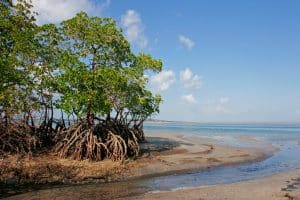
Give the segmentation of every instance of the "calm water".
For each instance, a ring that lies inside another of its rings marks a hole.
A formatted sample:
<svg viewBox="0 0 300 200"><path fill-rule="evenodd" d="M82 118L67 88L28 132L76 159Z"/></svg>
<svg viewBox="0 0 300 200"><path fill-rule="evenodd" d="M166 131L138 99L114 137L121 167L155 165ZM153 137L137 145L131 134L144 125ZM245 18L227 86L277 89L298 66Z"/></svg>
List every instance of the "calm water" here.
<svg viewBox="0 0 300 200"><path fill-rule="evenodd" d="M171 122L169 123L148 123L145 127L146 131L151 132L159 132L178 133L186 135L188 137L193 137L211 139L223 144L228 144L234 146L248 147L251 146L264 148L264 144L269 143L278 148L281 149L271 157L263 161L250 164L246 164L237 166L223 167L211 169L203 172L166 176L153 178L146 181L145 185L151 186L151 190L169 190L179 188L202 186L224 183L229 183L251 179L269 175L276 173L300 168L300 125L292 124L236 124L209 124L187 123L178 123ZM246 135L252 137L258 141L248 141L240 140L240 137Z"/></svg>
<svg viewBox="0 0 300 200"><path fill-rule="evenodd" d="M178 133L183 134L189 136L194 136L210 138L215 139L219 139L226 142L227 141L234 140L237 136L246 135L253 136L259 140L272 142L281 141L291 141L300 139L300 124L207 124L195 123L173 122L163 123L146 123L145 128L146 132L155 132Z"/></svg>
<svg viewBox="0 0 300 200"><path fill-rule="evenodd" d="M235 125L231 124L207 124L187 123L172 122L168 123L145 123L145 132L176 133L184 134L187 137L210 139L220 143L234 146L263 148L267 144L271 144L281 149L268 159L258 162L234 166L214 168L204 171L195 173L181 174L141 179L116 183L101 184L97 184L69 187L51 189L40 191L35 191L27 194L27 199L33 199L37 196L47 196L52 198L61 197L66 197L70 198L75 197L79 197L83 194L90 199L98 198L105 199L111 199L132 196L146 192L165 190L172 190L180 188L193 187L235 182L252 179L294 169L300 169L300 125L290 124L273 125L269 124L239 124ZM240 140L241 136L253 137L257 141L247 140ZM22 199L22 197L15 196L14 199Z"/></svg>

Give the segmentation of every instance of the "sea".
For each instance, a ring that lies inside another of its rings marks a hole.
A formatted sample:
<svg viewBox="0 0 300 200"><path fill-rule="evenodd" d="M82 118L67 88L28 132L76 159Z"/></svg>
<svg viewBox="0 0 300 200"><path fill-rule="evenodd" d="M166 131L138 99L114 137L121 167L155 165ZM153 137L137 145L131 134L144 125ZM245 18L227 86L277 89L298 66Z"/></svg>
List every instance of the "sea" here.
<svg viewBox="0 0 300 200"><path fill-rule="evenodd" d="M300 169L300 124L290 124L286 123L278 124L261 124L263 123L235 124L196 123L186 122L149 122L145 124L145 132L175 133L190 137L201 139L209 139L221 144L240 147L245 147L264 148L268 143L279 150L266 159L261 161L233 166L219 167L193 173L185 174L179 174L152 178L148 180L145 184L153 190L175 190L179 188L184 188L205 186L243 181L271 175L282 172L298 169ZM244 140L240 138L246 137L252 138L249 140Z"/></svg>

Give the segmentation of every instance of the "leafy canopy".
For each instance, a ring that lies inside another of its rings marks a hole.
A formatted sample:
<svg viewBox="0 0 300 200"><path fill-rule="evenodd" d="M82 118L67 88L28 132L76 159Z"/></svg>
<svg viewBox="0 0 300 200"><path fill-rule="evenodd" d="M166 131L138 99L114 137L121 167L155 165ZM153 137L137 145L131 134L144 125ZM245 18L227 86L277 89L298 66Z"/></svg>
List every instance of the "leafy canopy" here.
<svg viewBox="0 0 300 200"><path fill-rule="evenodd" d="M85 13L81 12L71 19L62 22L59 28L59 31L62 37L62 51L64 51L58 79L59 88L62 95L58 105L68 113L75 112L78 117L83 117L92 113L92 114L101 116L105 114L110 116L110 113L130 112L131 116L138 116L144 119L154 113L159 111L158 106L161 101L161 97L157 95L153 96L151 92L146 89L147 80L144 76L145 71L150 70L158 73L162 67L162 62L153 58L149 55L144 54L134 55L130 49L130 45L122 33L121 29L117 27L115 21L109 18L90 17Z"/></svg>
<svg viewBox="0 0 300 200"><path fill-rule="evenodd" d="M133 120L144 120L151 115L158 112L161 99L160 95L154 95L146 89L147 79L144 75L146 71L160 72L162 67L162 61L154 59L149 55L143 54L136 55L131 51L129 43L123 35L121 29L116 26L116 22L110 18L89 17L86 13L81 12L71 19L64 21L58 26L51 24L37 26L35 22L35 13L31 13L31 5L25 0L18 0L14 6L11 1L0 1L0 110L3 115L9 116L34 111L39 111L43 107L47 108L52 106L52 102L56 101L57 108L61 108L65 113L75 113L79 119L90 115L98 117L115 115L116 119L123 120L129 116Z"/></svg>

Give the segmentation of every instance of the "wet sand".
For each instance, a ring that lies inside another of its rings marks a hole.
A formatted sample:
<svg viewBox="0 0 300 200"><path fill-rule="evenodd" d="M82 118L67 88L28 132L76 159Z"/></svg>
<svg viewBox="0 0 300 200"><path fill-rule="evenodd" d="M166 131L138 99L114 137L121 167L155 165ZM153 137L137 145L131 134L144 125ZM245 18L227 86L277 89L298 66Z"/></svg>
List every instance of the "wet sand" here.
<svg viewBox="0 0 300 200"><path fill-rule="evenodd" d="M153 176L173 174L175 173L197 171L218 166L233 165L248 162L253 162L264 159L273 153L278 150L270 145L266 145L264 150L255 148L244 148L221 145L211 140L206 140L190 137L185 137L182 135L176 135L169 133L170 134L150 133L148 139L149 143L156 143L154 138L164 139L175 142L176 146L170 150L162 151L160 152L154 151L150 153L145 158L139 159L133 165L126 176L136 177L145 176Z"/></svg>
<svg viewBox="0 0 300 200"><path fill-rule="evenodd" d="M241 200L239 199L248 200L300 200L300 170L296 170L290 172L277 174L272 176L266 177L261 178L249 181L245 181L231 184L227 184L196 188L188 189L181 189L174 191L169 191L154 193L148 193L134 198L136 199L143 199L147 200L158 199L162 200L167 199L182 199L197 200L201 199L206 200L223 200L227 199L234 200Z"/></svg>
<svg viewBox="0 0 300 200"><path fill-rule="evenodd" d="M169 199L185 193L185 190L172 193L142 194L146 192L143 188L137 188L132 180L163 175L179 173L185 173L193 171L197 171L218 166L233 165L249 162L253 162L264 159L270 155L270 153L277 150L267 145L268 151L260 149L233 147L221 145L209 140L196 139L191 137L184 137L183 135L151 133L147 135L147 143L142 144L141 150L142 152L142 157L134 161L130 160L115 168L116 173L110 175L111 180L122 180L122 182L112 183L102 183L102 185L77 186L52 188L48 187L43 190L34 191L12 196L7 199L63 199L67 198L76 199L110 199L130 197L130 199L137 195L139 198L154 199L158 198ZM86 180L84 176L81 171L81 179ZM95 176L90 182L98 179ZM98 171L94 167L93 171ZM101 165L102 168L106 166Z"/></svg>

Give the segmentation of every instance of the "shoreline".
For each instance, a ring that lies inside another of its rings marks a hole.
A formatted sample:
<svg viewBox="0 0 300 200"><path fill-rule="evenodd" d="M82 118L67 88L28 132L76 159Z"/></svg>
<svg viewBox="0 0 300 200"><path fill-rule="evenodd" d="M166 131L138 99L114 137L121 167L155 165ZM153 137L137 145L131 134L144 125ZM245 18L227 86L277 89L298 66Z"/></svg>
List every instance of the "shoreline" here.
<svg viewBox="0 0 300 200"><path fill-rule="evenodd" d="M224 199L240 200L238 199L250 200L254 199L259 200L271 199L282 200L300 200L300 169L296 169L291 171L278 173L273 175L258 178L249 180L226 184L222 184L185 188L180 188L169 191L159 191L149 192L142 195L136 197L136 199L142 199L146 200L159 199L163 200L166 199L203 199L207 200Z"/></svg>
<svg viewBox="0 0 300 200"><path fill-rule="evenodd" d="M156 154L152 160L151 166L146 167L144 166L139 166L138 171L143 170L142 174L132 171L126 176L131 175L130 179L153 177L184 173L200 172L208 169L222 167L227 167L255 163L266 159L270 157L279 150L279 149L270 145L266 145L264 151L263 148L239 147L232 147L234 146L220 144L213 140L205 139L199 139L195 140L192 138L180 134L164 133L165 134L157 133L149 133L147 137L158 137L173 140L183 144L160 154ZM168 166L163 165L154 167L154 169L160 169L162 172L157 172L147 169L158 163L157 160L164 163ZM141 163L147 160L138 160L135 164L142 165ZM187 152L178 152L183 148ZM189 147L188 142L195 147ZM167 165L168 162L175 165ZM197 150L194 148L200 148ZM188 162L190 163L183 163Z"/></svg>
<svg viewBox="0 0 300 200"><path fill-rule="evenodd" d="M271 155L261 149L251 148L244 148L227 146L206 140L197 140L177 134L147 133L147 138L148 142L141 145L142 156L135 160L124 161L126 163L115 163L108 161L104 161L96 163L85 161L72 161L64 159L57 159L56 162L60 162L66 168L72 164L78 165L77 167L84 167L75 176L70 179L65 179L66 177L55 178L59 181L53 181L53 174L48 174L48 178L45 179L46 183L37 184L33 182L28 181L25 185L40 186L36 189L47 189L64 187L97 183L116 183L148 178L183 173L181 174L200 171L204 171L211 168L229 166L251 163L266 159ZM12 191L6 191L2 196L9 196L16 197L28 194L22 192L22 186L21 189L14 194L17 196L13 196ZM269 152L276 152L275 148L267 150ZM85 174L86 171L90 171L92 166L92 172ZM23 188L23 192L30 191L30 186L28 191ZM76 171L76 166L74 170ZM20 195L16 194L21 193Z"/></svg>

